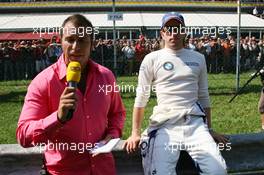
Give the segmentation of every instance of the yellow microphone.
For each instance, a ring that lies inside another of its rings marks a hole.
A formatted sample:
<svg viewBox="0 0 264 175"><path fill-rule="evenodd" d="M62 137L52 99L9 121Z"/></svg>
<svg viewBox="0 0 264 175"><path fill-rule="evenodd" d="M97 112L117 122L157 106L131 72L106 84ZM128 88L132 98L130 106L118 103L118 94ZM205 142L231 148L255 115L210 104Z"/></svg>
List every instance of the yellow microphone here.
<svg viewBox="0 0 264 175"><path fill-rule="evenodd" d="M73 61L69 63L67 69L66 79L68 83L68 87L72 87L77 88L77 86L80 80L81 76L81 66L79 62Z"/></svg>
<svg viewBox="0 0 264 175"><path fill-rule="evenodd" d="M77 88L79 82L81 77L81 66L79 62L73 61L68 64L66 78L68 85L66 86L71 87ZM66 120L70 120L73 117L74 109L70 109L66 117L68 119Z"/></svg>

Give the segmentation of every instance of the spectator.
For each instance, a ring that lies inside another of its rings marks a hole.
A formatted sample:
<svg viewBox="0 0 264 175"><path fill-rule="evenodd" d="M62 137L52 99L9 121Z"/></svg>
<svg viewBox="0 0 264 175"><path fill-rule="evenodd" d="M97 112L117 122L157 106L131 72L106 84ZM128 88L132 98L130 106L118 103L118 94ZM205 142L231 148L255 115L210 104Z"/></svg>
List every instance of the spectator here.
<svg viewBox="0 0 264 175"><path fill-rule="evenodd" d="M97 63L104 65L105 63L105 56L106 48L105 44L102 39L103 38L99 38L98 42L95 48L96 52L97 59Z"/></svg>
<svg viewBox="0 0 264 175"><path fill-rule="evenodd" d="M28 79L32 79L35 74L35 59L33 58L34 54L34 47L33 49L31 41L27 41L25 47L25 78Z"/></svg>
<svg viewBox="0 0 264 175"><path fill-rule="evenodd" d="M123 54L124 52L125 59L127 63L128 67L128 75L132 75L134 68L133 69L135 58L135 48L136 47L132 46L131 41L128 41L128 45L123 47L122 50Z"/></svg>
<svg viewBox="0 0 264 175"><path fill-rule="evenodd" d="M112 70L113 70L113 64L114 58L113 60L114 56L114 47L111 40L107 40L106 42L105 40L106 45L105 60L105 66Z"/></svg>
<svg viewBox="0 0 264 175"><path fill-rule="evenodd" d="M45 56L46 54L47 60L46 58L47 64L46 62L47 66L49 66L57 61L58 56L61 54L61 50L59 45L56 43L56 39L54 39L53 38L52 43L50 43L44 52Z"/></svg>
<svg viewBox="0 0 264 175"><path fill-rule="evenodd" d="M45 44L43 40L40 40L36 42L36 47L35 45L36 49L36 72L37 74L41 72L41 71L45 69L46 65L46 58L44 54L45 47L44 43Z"/></svg>
<svg viewBox="0 0 264 175"><path fill-rule="evenodd" d="M249 47L249 50L251 54L250 55L251 60L250 63L250 67L255 67L256 65L258 56L260 52L260 50L255 38L256 37L252 37Z"/></svg>
<svg viewBox="0 0 264 175"><path fill-rule="evenodd" d="M216 61L216 67L217 73L221 72L223 69L223 48L221 43L221 39L219 38L217 38L216 51L216 59L215 57Z"/></svg>
<svg viewBox="0 0 264 175"><path fill-rule="evenodd" d="M4 68L4 80L13 80L14 78L14 73L12 60L13 52L13 48L11 47L10 46L6 41L3 45L3 51L2 49L3 54Z"/></svg>
<svg viewBox="0 0 264 175"><path fill-rule="evenodd" d="M140 65L144 58L147 53L147 51L145 45L145 38L142 36L141 36L138 42L135 47L135 58L136 64L135 69L136 67L136 72L140 71L139 70Z"/></svg>
<svg viewBox="0 0 264 175"><path fill-rule="evenodd" d="M196 47L194 43L194 39L192 38L190 38L187 46L190 50L196 51Z"/></svg>
<svg viewBox="0 0 264 175"><path fill-rule="evenodd" d="M229 39L225 39L225 40L223 44L223 69L224 73L226 73L230 72L231 59L230 56L231 47Z"/></svg>
<svg viewBox="0 0 264 175"><path fill-rule="evenodd" d="M158 39L156 37L154 40L153 46L152 44L153 51L156 51L160 49L160 43Z"/></svg>
<svg viewBox="0 0 264 175"><path fill-rule="evenodd" d="M217 66L216 68L217 64L217 45L216 38L215 38L211 40L210 43L211 51L208 57L209 57L209 72L212 73L216 73L217 71Z"/></svg>

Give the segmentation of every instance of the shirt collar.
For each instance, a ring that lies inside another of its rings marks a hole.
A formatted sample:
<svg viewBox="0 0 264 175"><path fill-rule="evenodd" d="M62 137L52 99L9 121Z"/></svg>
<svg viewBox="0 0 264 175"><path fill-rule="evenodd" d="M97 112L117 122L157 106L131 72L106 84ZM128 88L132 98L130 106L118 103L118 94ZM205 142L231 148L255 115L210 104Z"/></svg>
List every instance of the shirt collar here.
<svg viewBox="0 0 264 175"><path fill-rule="evenodd" d="M56 63L56 71L58 74L60 80L64 79L66 76L67 71L67 67L64 60L64 54L61 54L61 55ZM98 64L93 61L90 59L89 59L87 64L88 68L88 74L95 72L99 70Z"/></svg>

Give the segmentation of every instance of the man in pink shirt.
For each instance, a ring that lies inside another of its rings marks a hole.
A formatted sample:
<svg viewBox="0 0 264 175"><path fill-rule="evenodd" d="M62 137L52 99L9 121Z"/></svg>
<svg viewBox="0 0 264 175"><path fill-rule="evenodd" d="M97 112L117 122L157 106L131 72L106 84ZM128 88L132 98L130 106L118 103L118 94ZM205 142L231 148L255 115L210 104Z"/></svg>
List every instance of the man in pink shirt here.
<svg viewBox="0 0 264 175"><path fill-rule="evenodd" d="M93 29L91 22L81 15L72 15L65 20L62 26L62 45L63 53L55 64L52 65L40 73L31 83L28 89L23 108L18 122L18 126L16 134L18 142L24 147L46 144L45 157L47 170L51 174L56 174L70 175L74 174L83 175L116 175L114 161L112 153L101 154L94 156L88 152L99 143L103 144L107 142L112 138L117 138L121 136L125 118L125 110L119 92L114 91L115 79L111 71L89 59L91 51L92 38L93 34L89 28ZM66 76L66 69L69 62L78 61L81 65L82 73L80 82L77 89L67 87ZM74 109L73 118L67 119L68 110ZM105 90L108 90L106 94Z"/></svg>

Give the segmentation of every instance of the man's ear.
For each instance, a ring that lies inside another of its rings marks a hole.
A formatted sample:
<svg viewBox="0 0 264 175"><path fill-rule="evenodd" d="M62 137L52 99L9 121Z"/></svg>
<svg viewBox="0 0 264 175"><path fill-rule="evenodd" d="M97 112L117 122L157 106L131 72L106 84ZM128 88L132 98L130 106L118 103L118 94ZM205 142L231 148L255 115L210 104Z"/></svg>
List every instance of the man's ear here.
<svg viewBox="0 0 264 175"><path fill-rule="evenodd" d="M164 35L163 29L161 29L160 32L160 38L163 39Z"/></svg>

